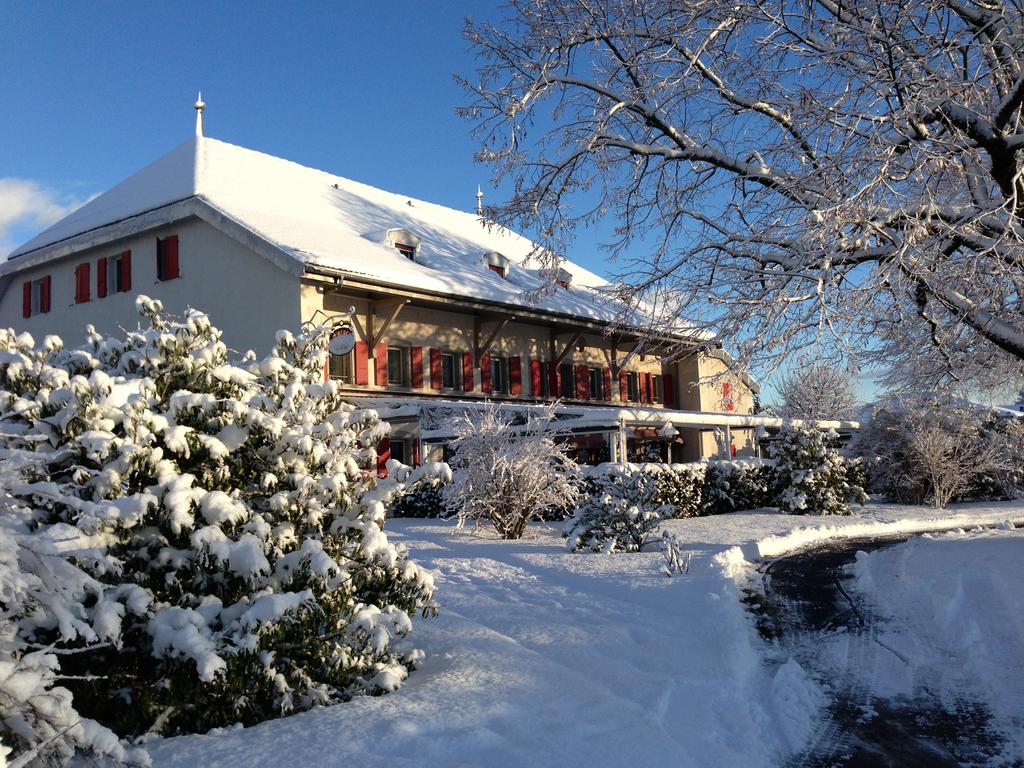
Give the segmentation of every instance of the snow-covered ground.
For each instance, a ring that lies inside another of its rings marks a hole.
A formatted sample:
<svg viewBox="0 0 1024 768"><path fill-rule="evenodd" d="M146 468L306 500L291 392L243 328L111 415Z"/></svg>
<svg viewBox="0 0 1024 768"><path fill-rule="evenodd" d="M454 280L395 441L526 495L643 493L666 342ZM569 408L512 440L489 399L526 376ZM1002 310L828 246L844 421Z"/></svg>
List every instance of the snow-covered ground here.
<svg viewBox="0 0 1024 768"><path fill-rule="evenodd" d="M481 533L457 532L445 521L392 520L387 531L410 548L415 559L435 571L441 615L416 621L412 638L427 654L425 663L397 693L320 709L252 727L149 743L156 766L348 765L373 766L603 766L665 764L688 766L775 766L803 744L825 695L796 663L768 662L764 644L740 602L738 584L754 560L825 538L1024 521L1024 502L992 505L964 505L937 519L932 509L871 505L856 517L821 519L755 512L668 522L666 526L693 556L689 574L670 578L659 574L660 553L600 555L566 553L556 525L532 525L525 540L505 542ZM969 561L956 559L957 566L969 572Z"/></svg>
<svg viewBox="0 0 1024 768"><path fill-rule="evenodd" d="M1005 753L1024 760L1024 538L1024 530L959 532L917 537L899 546L859 555L854 567L856 592L885 620L877 638L893 651L887 668L877 672L872 683L878 695L913 697L924 688L947 703L965 695L988 706L994 719L990 725L1006 739Z"/></svg>

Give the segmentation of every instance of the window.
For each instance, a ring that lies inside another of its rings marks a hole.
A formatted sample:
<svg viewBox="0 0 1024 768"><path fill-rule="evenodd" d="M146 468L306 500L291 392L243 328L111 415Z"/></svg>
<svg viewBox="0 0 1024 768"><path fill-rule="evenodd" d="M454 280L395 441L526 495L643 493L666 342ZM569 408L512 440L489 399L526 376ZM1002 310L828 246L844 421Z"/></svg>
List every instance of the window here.
<svg viewBox="0 0 1024 768"><path fill-rule="evenodd" d="M97 266L97 293L100 298L108 295L131 290L131 251L126 251L117 255L100 259Z"/></svg>
<svg viewBox="0 0 1024 768"><path fill-rule="evenodd" d="M23 316L27 318L34 315L48 313L50 308L51 279L48 275L35 280L27 281L23 284Z"/></svg>
<svg viewBox="0 0 1024 768"><path fill-rule="evenodd" d="M353 366L353 352L343 355L337 355L331 354L329 361L329 375L331 379L337 380L345 384L351 384L353 380L352 378Z"/></svg>
<svg viewBox="0 0 1024 768"><path fill-rule="evenodd" d="M576 399L576 393L575 368L572 364L563 364L559 367L561 380L560 387L560 394L561 398Z"/></svg>
<svg viewBox="0 0 1024 768"><path fill-rule="evenodd" d="M460 387L461 381L461 355L457 355L453 353L441 352L441 368L442 388L449 389L456 389Z"/></svg>
<svg viewBox="0 0 1024 768"><path fill-rule="evenodd" d="M390 458L407 465L409 464L409 457L408 444L406 440L398 439L392 437L390 440Z"/></svg>
<svg viewBox="0 0 1024 768"><path fill-rule="evenodd" d="M627 381L627 385L628 401L639 402L640 398L640 394L639 373L635 372L628 372L626 377Z"/></svg>
<svg viewBox="0 0 1024 768"><path fill-rule="evenodd" d="M604 390L603 370L599 368L589 368L589 384L590 398L593 400L603 400L607 399Z"/></svg>
<svg viewBox="0 0 1024 768"><path fill-rule="evenodd" d="M508 368L508 363L507 358L499 357L491 357L491 373L492 393L505 394L509 393Z"/></svg>
<svg viewBox="0 0 1024 768"><path fill-rule="evenodd" d="M157 238L157 279L162 282L180 277L179 264L178 235L172 235L165 238Z"/></svg>
<svg viewBox="0 0 1024 768"><path fill-rule="evenodd" d="M388 347L387 352L387 381L388 385L408 386L410 369L408 351L406 348L398 347Z"/></svg>
<svg viewBox="0 0 1024 768"><path fill-rule="evenodd" d="M414 260L416 250L415 246L402 243L396 243L395 248L405 257L410 260Z"/></svg>
<svg viewBox="0 0 1024 768"><path fill-rule="evenodd" d="M664 403L664 384L662 375L655 375L652 377L653 389L653 401L657 403Z"/></svg>
<svg viewBox="0 0 1024 768"><path fill-rule="evenodd" d="M506 268L498 264L488 264L488 268L503 278L507 277L506 276Z"/></svg>

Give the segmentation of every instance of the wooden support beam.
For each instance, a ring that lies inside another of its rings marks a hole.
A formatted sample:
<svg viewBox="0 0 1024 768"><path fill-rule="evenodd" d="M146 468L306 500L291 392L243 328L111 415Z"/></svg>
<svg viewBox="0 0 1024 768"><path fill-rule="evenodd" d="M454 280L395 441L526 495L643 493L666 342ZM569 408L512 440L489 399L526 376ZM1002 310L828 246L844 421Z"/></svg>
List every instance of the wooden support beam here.
<svg viewBox="0 0 1024 768"><path fill-rule="evenodd" d="M505 315L495 318L497 321L495 327L486 339L481 343L480 339L482 328L481 318L479 316L475 317L474 326L474 358L475 366L480 367L482 356L488 352L499 334L509 322L516 318L511 315Z"/></svg>
<svg viewBox="0 0 1024 768"><path fill-rule="evenodd" d="M384 338L390 326L400 313L403 308L409 303L409 299L398 299L392 301L371 303L369 313L372 339L368 339L370 347L374 350ZM378 327L374 319L377 311L383 309L386 313Z"/></svg>
<svg viewBox="0 0 1024 768"><path fill-rule="evenodd" d="M576 332L571 339L565 346L559 354L553 358L554 365L560 365L568 353L579 341L583 334L583 330Z"/></svg>

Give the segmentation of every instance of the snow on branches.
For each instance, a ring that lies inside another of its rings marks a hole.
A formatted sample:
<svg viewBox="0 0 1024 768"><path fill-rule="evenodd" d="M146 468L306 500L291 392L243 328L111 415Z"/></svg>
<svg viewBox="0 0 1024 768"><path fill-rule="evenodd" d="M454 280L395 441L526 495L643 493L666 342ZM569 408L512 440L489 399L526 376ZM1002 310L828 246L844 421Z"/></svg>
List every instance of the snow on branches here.
<svg viewBox="0 0 1024 768"><path fill-rule="evenodd" d="M482 411L462 415L454 425L453 456L449 459L454 480L443 488L442 496L447 507L453 510L460 526L471 520L478 524L490 522L503 539L516 539L522 536L528 523L548 512L557 512L573 507L578 495L578 468L553 437L554 406L532 410L520 417L504 411L496 404L490 403Z"/></svg>
<svg viewBox="0 0 1024 768"><path fill-rule="evenodd" d="M540 258L555 264L573 232L615 220L608 243L623 265L617 296L629 307L651 310L651 332L678 326L677 317L726 341L742 364L768 370L811 344L837 361L852 355L888 371L889 384L997 385L1024 366L1024 16L1020 3L907 0L863 3L793 0L765 3L718 0L622 2L618 0L513 0L501 22L468 23L466 35L479 57L478 73L462 80L470 101L462 110L482 143L478 158L512 181L513 196L505 205L488 207L486 218L541 233L545 249ZM640 323L644 314L626 310L622 321Z"/></svg>
<svg viewBox="0 0 1024 768"><path fill-rule="evenodd" d="M867 498L862 488L852 482L844 459L835 446L838 435L832 430L826 432L816 428L784 427L770 447L770 453L775 462L774 470L778 485L778 505L781 511L793 514L845 515L851 513L850 503L865 504Z"/></svg>
<svg viewBox="0 0 1024 768"><path fill-rule="evenodd" d="M236 722L251 723L362 693L393 691L404 679L420 653L402 646L415 611L430 604L434 583L382 532L386 503L419 477L398 465L388 481L374 477L374 447L388 430L375 413L344 403L335 383L322 381L326 339L320 329L300 335L280 331L270 356L231 365L217 329L197 310L176 321L164 315L160 303L139 296L143 327L116 339L89 332L87 345L68 351L52 336L37 345L29 335L0 330L0 442L5 454L0 503L0 604L0 712L4 742L19 752L43 748L56 760L78 748L121 757L116 739L89 716L123 736L201 730ZM37 693L12 699L10 689Z"/></svg>

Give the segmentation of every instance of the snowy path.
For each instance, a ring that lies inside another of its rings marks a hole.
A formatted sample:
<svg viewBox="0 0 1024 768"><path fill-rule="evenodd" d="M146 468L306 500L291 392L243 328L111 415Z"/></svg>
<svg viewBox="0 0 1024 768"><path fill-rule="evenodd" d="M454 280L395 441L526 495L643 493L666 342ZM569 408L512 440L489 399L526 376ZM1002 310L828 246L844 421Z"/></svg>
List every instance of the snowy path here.
<svg viewBox="0 0 1024 768"><path fill-rule="evenodd" d="M508 542L453 531L449 522L391 520L388 533L407 544L416 559L437 572L441 616L416 621L412 639L427 652L427 661L398 693L316 710L253 727L154 742L149 745L156 766L217 766L289 765L312 766L608 766L664 764L676 766L777 766L802 747L815 713L798 673L765 662L765 648L740 600L736 583L727 575L739 565L734 553L727 568L714 557L740 544L740 552L757 554L757 541L787 535L801 540L823 535L793 529L824 524L855 529L865 518L829 520L751 513L671 522L668 526L694 555L690 575L669 579L657 573L662 558L656 553L604 556L566 553L553 526L533 526L524 541ZM867 509L868 522L931 517L930 510L877 507ZM1021 504L969 509L970 516L995 521L1024 514Z"/></svg>

